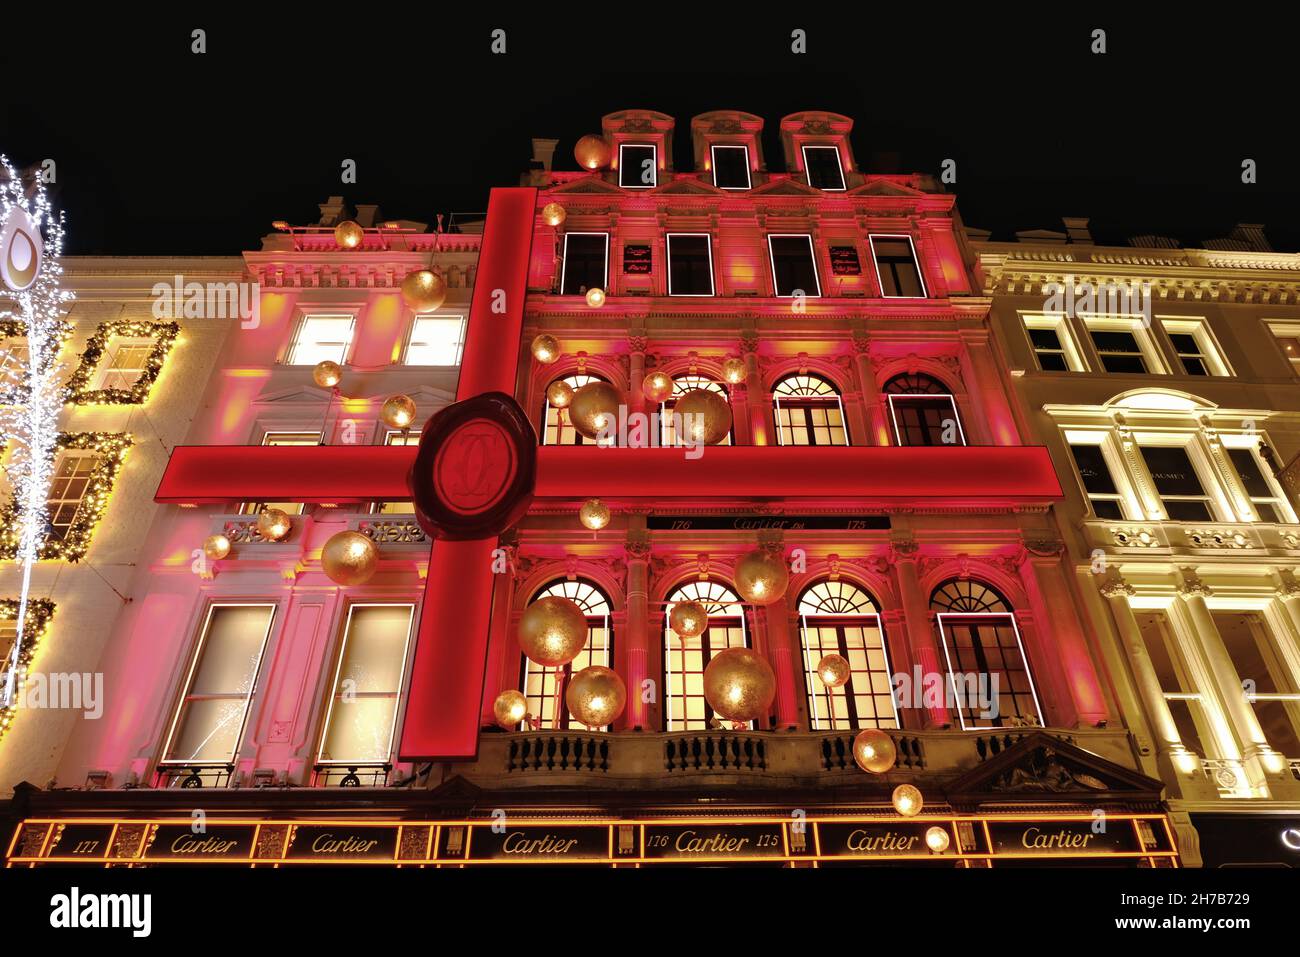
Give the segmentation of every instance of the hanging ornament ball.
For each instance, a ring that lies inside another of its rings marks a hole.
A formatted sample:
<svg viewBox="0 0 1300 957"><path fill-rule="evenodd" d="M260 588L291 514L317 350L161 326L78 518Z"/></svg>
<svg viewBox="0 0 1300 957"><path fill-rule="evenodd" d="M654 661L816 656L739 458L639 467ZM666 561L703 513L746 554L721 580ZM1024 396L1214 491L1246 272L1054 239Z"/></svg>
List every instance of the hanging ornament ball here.
<svg viewBox="0 0 1300 957"><path fill-rule="evenodd" d="M678 434L693 442L714 445L722 441L728 436L732 426L732 411L729 403L723 395L709 389L694 389L687 392L677 400L673 412L682 416L682 424Z"/></svg>
<svg viewBox="0 0 1300 957"><path fill-rule="evenodd" d="M884 773L894 767L897 755L896 745L891 736L879 729L864 729L857 734L853 743L853 754L855 762L865 771L877 774Z"/></svg>
<svg viewBox="0 0 1300 957"><path fill-rule="evenodd" d="M565 380L556 380L549 385L546 393L548 403L555 408L566 408L571 404L574 394L574 389Z"/></svg>
<svg viewBox="0 0 1300 957"><path fill-rule="evenodd" d="M531 345L531 351L534 358L541 364L550 364L556 361L560 355L560 348L557 338L548 334L540 334L533 339Z"/></svg>
<svg viewBox="0 0 1300 957"><path fill-rule="evenodd" d="M331 360L323 360L315 365L312 372L314 383L323 388L332 388L340 382L342 377L342 367L337 363Z"/></svg>
<svg viewBox="0 0 1300 957"><path fill-rule="evenodd" d="M203 550L206 557L211 560L218 560L226 558L231 550L231 542L224 534L216 534L208 537L204 540Z"/></svg>
<svg viewBox="0 0 1300 957"><path fill-rule="evenodd" d="M585 502L581 507L579 513L580 520L585 527L592 530L599 530L605 528L611 520L611 509L599 500L594 498Z"/></svg>
<svg viewBox="0 0 1300 957"><path fill-rule="evenodd" d="M527 713L527 700L521 692L513 689L509 689L500 693L496 698L493 705L493 711L496 722L503 730L511 731L516 730L519 724L525 717Z"/></svg>
<svg viewBox="0 0 1300 957"><path fill-rule="evenodd" d="M687 600L675 603L669 613L669 622L671 630L681 637L686 638L696 637L704 632L708 624L708 612L704 605L699 602Z"/></svg>
<svg viewBox="0 0 1300 957"><path fill-rule="evenodd" d="M364 238L364 229L354 221L346 220L336 226L334 232L335 241L340 248L347 249L354 249L360 247Z"/></svg>
<svg viewBox="0 0 1300 957"><path fill-rule="evenodd" d="M747 648L728 648L713 656L706 667L703 678L704 693L706 700L714 712L723 718L740 722L765 719L775 695L776 683L773 669L761 655Z"/></svg>
<svg viewBox="0 0 1300 957"><path fill-rule="evenodd" d="M892 795L892 803L895 810L904 817L913 817L919 814L923 807L923 797L921 791L916 787L910 784L902 784L895 788Z"/></svg>
<svg viewBox="0 0 1300 957"><path fill-rule="evenodd" d="M389 397L383 404L380 415L383 422L391 428L403 430L409 428L416 415L416 404L409 396L401 394Z"/></svg>
<svg viewBox="0 0 1300 957"><path fill-rule="evenodd" d="M335 534L326 541L322 551L322 567L328 577L338 584L347 586L363 584L373 577L378 567L379 553L377 546L370 538L357 531L343 531Z"/></svg>
<svg viewBox="0 0 1300 957"><path fill-rule="evenodd" d="M606 295L603 289L597 287L593 287L586 292L586 301L590 308L600 308L606 302Z"/></svg>
<svg viewBox="0 0 1300 957"><path fill-rule="evenodd" d="M286 537L291 529L291 521L289 515L281 509L269 508L260 512L257 517L256 526L262 538L268 541L278 541Z"/></svg>
<svg viewBox="0 0 1300 957"><path fill-rule="evenodd" d="M769 550L755 549L742 556L736 565L735 580L737 590L744 599L755 604L764 605L778 601L785 595L789 582L789 571L782 557Z"/></svg>
<svg viewBox="0 0 1300 957"><path fill-rule="evenodd" d="M950 847L950 834L946 828L939 826L932 826L925 832L925 838L927 846L935 853L943 853Z"/></svg>
<svg viewBox="0 0 1300 957"><path fill-rule="evenodd" d="M430 269L419 269L408 273L401 282L401 292L404 302L415 311L431 311L440 308L446 299L447 289L445 280Z"/></svg>
<svg viewBox="0 0 1300 957"><path fill-rule="evenodd" d="M734 384L738 384L745 381L747 373L745 362L741 358L732 357L725 360L722 365L722 371L724 379L729 383Z"/></svg>
<svg viewBox="0 0 1300 957"><path fill-rule="evenodd" d="M598 380L586 384L576 390L569 408L569 418L575 430L585 437L591 439L596 439L601 430L616 423L620 406L622 402L622 395L612 384Z"/></svg>
<svg viewBox="0 0 1300 957"><path fill-rule="evenodd" d="M545 667L557 667L573 660L586 644L588 636L587 620L581 608L572 600L561 596L550 595L537 599L526 608L521 616L518 629L518 639L521 650L529 660Z"/></svg>
<svg viewBox="0 0 1300 957"><path fill-rule="evenodd" d="M571 714L581 723L590 729L609 725L621 715L626 703L626 687L620 676L608 667L593 665L583 669L572 676L565 693L565 700Z"/></svg>
<svg viewBox="0 0 1300 957"><path fill-rule="evenodd" d="M580 138L575 145L574 152L575 159L582 168L589 170L601 169L609 165L612 159L612 151L606 140L598 134L589 134Z"/></svg>
<svg viewBox="0 0 1300 957"><path fill-rule="evenodd" d="M673 379L664 372L652 372L645 377L642 386L642 391L648 401L655 403L663 403L672 395L674 384Z"/></svg>
<svg viewBox="0 0 1300 957"><path fill-rule="evenodd" d="M565 221L567 214L566 210L560 203L554 202L550 202L543 207L542 214L543 221L548 225L554 227L558 227Z"/></svg>
<svg viewBox="0 0 1300 957"><path fill-rule="evenodd" d="M823 685L829 688L839 688L847 684L850 677L850 665L846 658L836 653L824 655L817 667L817 674Z"/></svg>

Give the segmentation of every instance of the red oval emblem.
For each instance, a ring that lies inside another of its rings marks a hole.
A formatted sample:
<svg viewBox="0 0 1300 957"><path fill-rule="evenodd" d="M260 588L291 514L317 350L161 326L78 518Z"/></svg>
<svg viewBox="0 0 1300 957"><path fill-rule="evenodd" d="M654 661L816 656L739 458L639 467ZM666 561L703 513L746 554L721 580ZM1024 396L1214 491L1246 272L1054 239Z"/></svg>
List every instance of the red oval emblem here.
<svg viewBox="0 0 1300 957"><path fill-rule="evenodd" d="M462 514L469 515L481 512L496 504L504 494L515 474L516 464L513 446L504 428L496 422L481 418L466 422L449 435L434 459L434 483L438 496L445 505Z"/></svg>

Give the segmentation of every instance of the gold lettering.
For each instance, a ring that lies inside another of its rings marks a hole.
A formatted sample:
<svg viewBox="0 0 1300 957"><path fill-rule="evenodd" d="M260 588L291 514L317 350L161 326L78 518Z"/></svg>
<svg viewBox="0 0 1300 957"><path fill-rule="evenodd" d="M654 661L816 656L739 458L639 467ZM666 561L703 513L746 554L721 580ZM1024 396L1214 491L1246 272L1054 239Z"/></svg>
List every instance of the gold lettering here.
<svg viewBox="0 0 1300 957"><path fill-rule="evenodd" d="M319 835L311 846L312 853L364 854L370 852L378 843L376 839L364 840L351 836L337 840L331 832Z"/></svg>
<svg viewBox="0 0 1300 957"><path fill-rule="evenodd" d="M511 832L502 843L502 851L507 854L543 855L550 854L564 854L570 851L578 842L577 838L564 839L548 834L544 835L540 838L528 839L524 832Z"/></svg>
<svg viewBox="0 0 1300 957"><path fill-rule="evenodd" d="M1028 849L1044 850L1067 849L1086 849L1094 835L1090 833L1083 833L1073 832L1063 827L1053 834L1043 833L1041 829L1035 826L1026 829L1022 834L1022 846Z"/></svg>
<svg viewBox="0 0 1300 957"><path fill-rule="evenodd" d="M904 836L888 830L882 834L872 835L864 829L858 829L851 832L846 842L848 850L856 852L880 852L891 851L904 852L912 850L919 839L916 835Z"/></svg>
<svg viewBox="0 0 1300 957"><path fill-rule="evenodd" d="M220 840L214 837L208 837L200 839L192 835L182 834L172 842L171 849L173 853L190 854L207 854L218 855L226 853L237 844L237 840Z"/></svg>
<svg viewBox="0 0 1300 957"><path fill-rule="evenodd" d="M675 843L675 849L680 852L689 853L737 853L745 849L749 842L749 838L729 837L722 833L717 832L707 837L696 837L697 832L693 830L684 830L678 836Z"/></svg>

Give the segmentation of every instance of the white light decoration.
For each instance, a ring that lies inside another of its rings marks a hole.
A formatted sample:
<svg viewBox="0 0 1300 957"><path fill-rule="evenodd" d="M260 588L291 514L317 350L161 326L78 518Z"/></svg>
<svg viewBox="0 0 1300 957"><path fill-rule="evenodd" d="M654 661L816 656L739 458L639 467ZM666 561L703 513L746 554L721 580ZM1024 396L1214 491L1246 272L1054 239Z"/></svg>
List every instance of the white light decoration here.
<svg viewBox="0 0 1300 957"><path fill-rule="evenodd" d="M0 258L7 267L0 271L0 321L18 322L25 328L29 352L28 365L16 404L0 408L0 446L9 443L13 453L8 473L17 506L18 527L9 531L17 540L16 556L22 564L22 580L16 624L19 637L25 634L32 569L47 529L47 497L55 460L59 417L64 400L61 370L56 361L63 339L60 320L74 296L61 288L62 269L59 262L64 236L63 217L52 212L41 179L37 176L29 197L20 177L6 156L0 153ZM23 641L17 640L7 663L1 705L14 701Z"/></svg>

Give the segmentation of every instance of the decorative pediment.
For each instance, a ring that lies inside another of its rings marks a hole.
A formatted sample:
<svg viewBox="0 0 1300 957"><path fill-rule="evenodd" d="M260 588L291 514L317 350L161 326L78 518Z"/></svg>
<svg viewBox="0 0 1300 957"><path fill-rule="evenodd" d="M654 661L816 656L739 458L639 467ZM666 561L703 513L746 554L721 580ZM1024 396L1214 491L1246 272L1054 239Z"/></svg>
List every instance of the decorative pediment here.
<svg viewBox="0 0 1300 957"><path fill-rule="evenodd" d="M855 197L876 196L920 198L924 198L928 195L922 191L890 180L873 179L862 185L848 191L846 195Z"/></svg>
<svg viewBox="0 0 1300 957"><path fill-rule="evenodd" d="M268 391L258 395L255 401L258 404L281 404L285 405L302 404L311 404L323 406L331 397L331 391L311 386L295 387Z"/></svg>
<svg viewBox="0 0 1300 957"><path fill-rule="evenodd" d="M623 195L624 191L618 186L608 182L601 176L594 174L583 178L561 184L547 191L546 196L551 197L559 195L593 194L606 195Z"/></svg>
<svg viewBox="0 0 1300 957"><path fill-rule="evenodd" d="M794 179L782 179L772 181L756 187L750 191L750 195L757 196L821 196L822 192Z"/></svg>
<svg viewBox="0 0 1300 957"><path fill-rule="evenodd" d="M697 179L689 178L677 178L650 192L660 195L701 195L720 196L725 195L725 191L721 190L714 186Z"/></svg>

